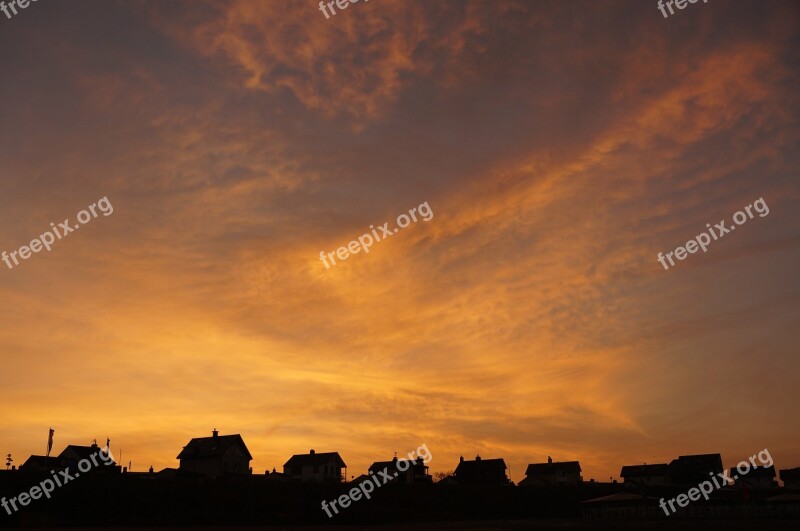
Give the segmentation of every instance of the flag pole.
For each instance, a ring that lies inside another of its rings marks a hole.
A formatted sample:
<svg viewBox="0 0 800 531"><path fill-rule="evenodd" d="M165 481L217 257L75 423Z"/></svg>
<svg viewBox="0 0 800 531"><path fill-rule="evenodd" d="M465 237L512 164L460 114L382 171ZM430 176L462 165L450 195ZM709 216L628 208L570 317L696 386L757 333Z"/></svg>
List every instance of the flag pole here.
<svg viewBox="0 0 800 531"><path fill-rule="evenodd" d="M46 453L45 460L45 470L47 467L48 462L49 458L49 456L50 450L51 452L54 430L50 426L49 431Z"/></svg>

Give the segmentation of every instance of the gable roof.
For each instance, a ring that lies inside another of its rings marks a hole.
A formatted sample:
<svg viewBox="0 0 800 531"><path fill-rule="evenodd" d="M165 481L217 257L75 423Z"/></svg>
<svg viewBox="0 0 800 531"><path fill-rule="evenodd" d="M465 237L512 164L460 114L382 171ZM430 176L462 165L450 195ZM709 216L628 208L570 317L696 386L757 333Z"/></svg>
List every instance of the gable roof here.
<svg viewBox="0 0 800 531"><path fill-rule="evenodd" d="M239 446L249 461L253 459L240 434L220 436L221 435L191 439L189 443L185 446L177 457L177 459L199 459L219 457L223 455L233 446Z"/></svg>
<svg viewBox="0 0 800 531"><path fill-rule="evenodd" d="M537 475L548 475L561 471L565 473L580 473L581 469L578 461L571 461L569 462L551 462L545 463L529 464L526 470L526 476Z"/></svg>
<svg viewBox="0 0 800 531"><path fill-rule="evenodd" d="M704 454L680 456L676 459L672 460L669 465L670 473L670 481L675 484L693 484L707 479L709 473L720 473L723 471L721 455L717 454Z"/></svg>
<svg viewBox="0 0 800 531"><path fill-rule="evenodd" d="M57 459L59 460L74 456L78 459L90 459L93 454L98 454L102 451L105 455L105 448L102 448L96 445L89 446L69 445L58 455ZM54 459L51 455L50 460Z"/></svg>
<svg viewBox="0 0 800 531"><path fill-rule="evenodd" d="M50 466L53 467L58 466L61 460L57 457L52 455L48 457L39 455L31 455L19 468L40 467Z"/></svg>
<svg viewBox="0 0 800 531"><path fill-rule="evenodd" d="M389 461L375 462L367 469L371 471L387 469L397 469L398 458L395 458ZM415 460L405 459L408 463L408 468L406 469L420 466L424 466L424 461L422 457L419 457Z"/></svg>
<svg viewBox="0 0 800 531"><path fill-rule="evenodd" d="M488 459L476 458L476 460L469 461L467 460L460 461L454 472L456 479L484 479L489 476L505 477L506 464L502 458L496 459Z"/></svg>
<svg viewBox="0 0 800 531"><path fill-rule="evenodd" d="M345 468L346 465L338 452L317 453L313 450L308 454L294 454L284 465L284 467L291 466L315 466L328 464L332 460L336 462L339 467Z"/></svg>
<svg viewBox="0 0 800 531"><path fill-rule="evenodd" d="M722 462L720 453L714 454L703 454L679 456L679 458L671 461L669 466L674 467L675 466L689 470L702 472L706 472L717 469L722 470Z"/></svg>
<svg viewBox="0 0 800 531"><path fill-rule="evenodd" d="M396 461L385 461L381 462L373 462L373 463L368 469L368 470L372 470L388 468L392 468L396 465Z"/></svg>
<svg viewBox="0 0 800 531"><path fill-rule="evenodd" d="M722 472L722 462L720 454L699 454L680 456L667 464L657 464L627 465L622 467L619 477L626 478L661 476L668 476L671 481L689 481L696 476L704 476L710 472Z"/></svg>

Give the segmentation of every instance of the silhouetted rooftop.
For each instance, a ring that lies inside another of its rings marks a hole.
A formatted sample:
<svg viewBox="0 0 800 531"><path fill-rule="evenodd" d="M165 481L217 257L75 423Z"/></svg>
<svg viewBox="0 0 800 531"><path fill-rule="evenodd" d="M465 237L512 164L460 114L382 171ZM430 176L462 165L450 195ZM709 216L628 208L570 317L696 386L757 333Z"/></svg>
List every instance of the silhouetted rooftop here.
<svg viewBox="0 0 800 531"><path fill-rule="evenodd" d="M752 467L746 475L742 476L746 478L753 477L761 477L774 478L776 474L774 466L765 467L763 466L759 466L755 467Z"/></svg>
<svg viewBox="0 0 800 531"><path fill-rule="evenodd" d="M503 459L483 459L477 456L476 459L471 461L461 459L453 474L459 483L467 482L472 483L493 483L497 484L510 482L505 474L507 467Z"/></svg>
<svg viewBox="0 0 800 531"><path fill-rule="evenodd" d="M709 473L719 473L723 471L721 455L717 453L715 454L704 454L681 456L677 459L672 460L669 465L671 481L677 484L688 484L706 480Z"/></svg>
<svg viewBox="0 0 800 531"><path fill-rule="evenodd" d="M184 459L188 458L193 459L206 458L222 456L234 445L239 445L245 455L248 459L252 460L252 456L246 446L240 434L233 435L216 436L197 438L193 438L183 449L177 457L177 459Z"/></svg>
<svg viewBox="0 0 800 531"><path fill-rule="evenodd" d="M394 460L379 462L374 462L367 470L375 470L392 469L397 468L396 466L399 459L392 459ZM409 467L418 466L423 463L422 458L418 458L417 460L405 459L408 463Z"/></svg>
<svg viewBox="0 0 800 531"><path fill-rule="evenodd" d="M551 474L559 470L565 473L580 473L581 469L578 461L571 461L569 462L551 462L545 463L529 464L525 473L527 475L542 475Z"/></svg>
<svg viewBox="0 0 800 531"><path fill-rule="evenodd" d="M308 454L294 454L284 465L284 467L291 466L306 466L323 465L327 464L332 460L337 461L339 467L346 467L346 465L338 452L317 453L313 450Z"/></svg>
<svg viewBox="0 0 800 531"><path fill-rule="evenodd" d="M62 459L69 455L77 457L77 459L90 459L93 454L105 453L105 448L102 448L96 445L89 446L69 445L59 454L58 459ZM53 459L52 455L49 459Z"/></svg>
<svg viewBox="0 0 800 531"><path fill-rule="evenodd" d="M19 467L22 469L35 468L54 467L58 467L60 463L60 459L57 457L52 455L48 457L39 455L32 455Z"/></svg>

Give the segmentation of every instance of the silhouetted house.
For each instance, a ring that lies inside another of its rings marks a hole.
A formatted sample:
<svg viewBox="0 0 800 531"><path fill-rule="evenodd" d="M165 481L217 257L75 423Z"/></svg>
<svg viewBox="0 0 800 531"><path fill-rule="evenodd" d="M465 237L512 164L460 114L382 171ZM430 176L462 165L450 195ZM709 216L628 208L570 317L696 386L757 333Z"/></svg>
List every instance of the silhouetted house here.
<svg viewBox="0 0 800 531"><path fill-rule="evenodd" d="M465 461L462 455L458 465L455 470L454 475L455 480L460 484L508 485L513 483L506 476L507 467L503 459L483 459L478 455L474 461Z"/></svg>
<svg viewBox="0 0 800 531"><path fill-rule="evenodd" d="M519 483L519 486L539 486L562 485L577 485L582 483L581 469L578 461L560 462L553 462L552 458L548 457L548 463L529 464L526 471L526 478Z"/></svg>
<svg viewBox="0 0 800 531"><path fill-rule="evenodd" d="M31 455L19 468L19 470L27 472L47 472L51 470L56 470L61 468L60 461L57 456L45 456Z"/></svg>
<svg viewBox="0 0 800 531"><path fill-rule="evenodd" d="M775 470L774 466L765 467L763 466L754 466L744 475L738 473L735 468L731 470L729 475L733 477L734 475L738 476L734 481L734 486L744 488L750 490L766 490L778 487L775 477Z"/></svg>
<svg viewBox="0 0 800 531"><path fill-rule="evenodd" d="M668 485L670 481L669 474L669 465L665 464L637 465L623 466L620 473L620 477L623 478L625 487L637 487L660 486Z"/></svg>
<svg viewBox="0 0 800 531"><path fill-rule="evenodd" d="M95 443L90 446L69 445L59 454L57 458L60 464L61 468L68 470L72 475L76 472L82 473L93 472L118 473L120 469L113 460L113 455L109 458L103 449ZM92 467L84 471L79 471L78 465L82 461L87 461Z"/></svg>
<svg viewBox="0 0 800 531"><path fill-rule="evenodd" d="M679 486L696 485L708 479L711 473L715 476L723 471L721 458L720 454L700 454L696 455L679 456L679 458L671 461L669 465L669 471L670 483Z"/></svg>
<svg viewBox="0 0 800 531"><path fill-rule="evenodd" d="M212 437L192 438L176 458L180 460L179 470L200 474L204 476L213 477L228 475L244 475L250 473L249 463L252 457L240 434L221 436L216 430L212 430Z"/></svg>
<svg viewBox="0 0 800 531"><path fill-rule="evenodd" d="M317 453L312 449L309 454L297 454L292 456L284 465L284 474L293 480L332 483L337 483L346 481L346 465L343 460L337 452Z"/></svg>
<svg viewBox="0 0 800 531"><path fill-rule="evenodd" d="M277 481L281 482L290 480L286 474L279 472L273 467L272 472L268 471L269 470L265 471L265 475L268 481Z"/></svg>
<svg viewBox="0 0 800 531"><path fill-rule="evenodd" d="M428 473L428 467L425 465L423 457L419 457L415 460L404 460L406 464L399 463L398 458L396 457L390 461L382 462L375 462L369 467L368 471L375 475L382 477L379 472L385 470L392 479L388 482L409 484L416 483L432 483L432 478Z"/></svg>
<svg viewBox="0 0 800 531"><path fill-rule="evenodd" d="M800 489L800 468L793 468L791 469L784 469L780 471L780 478L784 483L784 487L788 489Z"/></svg>

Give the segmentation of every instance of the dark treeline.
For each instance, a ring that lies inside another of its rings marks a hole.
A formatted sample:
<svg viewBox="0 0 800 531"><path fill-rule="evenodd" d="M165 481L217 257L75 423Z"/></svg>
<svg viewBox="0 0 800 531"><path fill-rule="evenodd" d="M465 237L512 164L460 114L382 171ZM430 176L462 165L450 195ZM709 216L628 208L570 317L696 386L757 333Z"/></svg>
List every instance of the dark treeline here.
<svg viewBox="0 0 800 531"><path fill-rule="evenodd" d="M623 492L622 484L588 483L579 486L533 487L423 484L407 485L387 485L377 489L370 500L361 499L330 519L321 509L321 501L333 499L347 492L353 485L332 485L296 482L271 482L260 476L217 478L161 478L143 474L89 474L56 490L50 499L40 498L12 515L0 514L0 526L27 527L60 526L203 526L328 525L354 525L481 520L493 521L536 518L553 518L573 521L587 517L583 501ZM0 495L8 497L16 496L48 476L16 472L0 474ZM675 489L649 489L639 505L647 508L646 520L677 523L682 519L659 514L652 497L675 496ZM775 492L765 492L734 503L752 517L765 517L768 506L764 501ZM779 520L768 523L760 519L752 521L756 530L768 525L770 529L795 528L797 521Z"/></svg>

